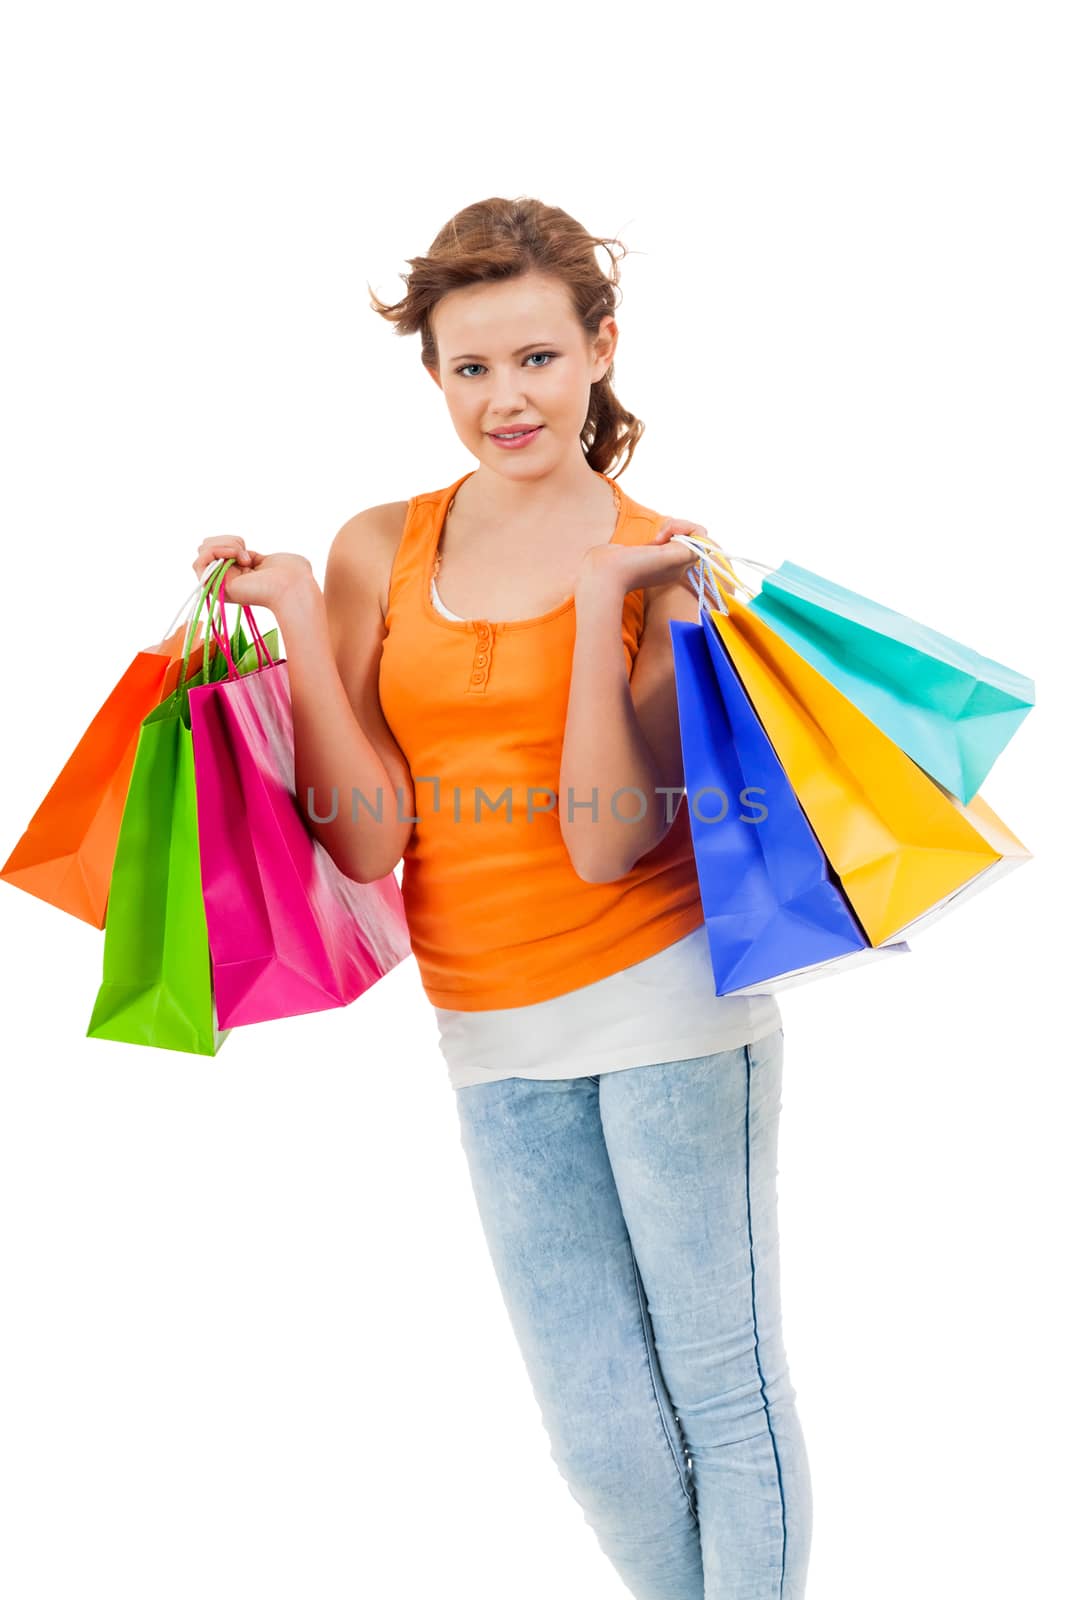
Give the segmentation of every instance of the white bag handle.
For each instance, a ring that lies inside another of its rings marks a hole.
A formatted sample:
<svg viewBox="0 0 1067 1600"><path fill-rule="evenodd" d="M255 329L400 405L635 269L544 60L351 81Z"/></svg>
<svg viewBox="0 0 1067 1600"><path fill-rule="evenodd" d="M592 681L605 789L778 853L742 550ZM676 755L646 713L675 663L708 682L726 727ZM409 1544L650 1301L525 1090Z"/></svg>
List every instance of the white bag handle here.
<svg viewBox="0 0 1067 1600"><path fill-rule="evenodd" d="M160 643L164 643L170 636L179 622L184 617L186 621L186 633L188 629L188 625L191 620L191 612L200 594L202 585L198 584L186 601L181 604L178 611L161 636Z"/></svg>
<svg viewBox="0 0 1067 1600"><path fill-rule="evenodd" d="M183 654L188 645L193 613L196 607L203 589L208 587L223 561L230 558L219 557L204 574L187 599L180 607L161 637L160 644L164 643L174 630L178 623L184 618L185 622L185 629L183 641ZM204 617L205 628L209 622L209 613L205 610Z"/></svg>
<svg viewBox="0 0 1067 1600"><path fill-rule="evenodd" d="M769 574L775 572L776 568L753 558L738 554L731 554L722 550L708 539L704 539L694 535L678 535L674 537L684 538L707 553L708 559L715 561L729 573L730 563L738 562Z"/></svg>
<svg viewBox="0 0 1067 1600"><path fill-rule="evenodd" d="M691 586L698 597L700 609L705 610L705 581L709 584L715 600L715 609L726 615L728 610L715 577L725 578L749 598L755 598L756 592L733 571L730 563L737 562L771 573L778 569L748 557L726 554L706 540L685 534L675 534L672 538L687 546L698 556L699 580L694 577L692 567L687 572Z"/></svg>

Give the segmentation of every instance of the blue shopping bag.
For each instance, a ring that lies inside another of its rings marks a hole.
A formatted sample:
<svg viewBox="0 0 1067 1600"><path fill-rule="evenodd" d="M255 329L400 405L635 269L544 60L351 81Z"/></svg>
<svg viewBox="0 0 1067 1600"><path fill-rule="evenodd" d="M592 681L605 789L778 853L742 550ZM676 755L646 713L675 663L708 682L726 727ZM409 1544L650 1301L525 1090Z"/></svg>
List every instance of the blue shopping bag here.
<svg viewBox="0 0 1067 1600"><path fill-rule="evenodd" d="M793 562L785 561L776 569L765 568L761 590L749 602L750 609L847 697L930 776L964 803L969 803L1036 700L1034 680L898 612L843 587Z"/></svg>
<svg viewBox="0 0 1067 1600"><path fill-rule="evenodd" d="M708 615L702 611L700 623L670 620L684 774L690 825L717 995L770 993L883 955L908 952L904 941L873 948L860 926Z"/></svg>

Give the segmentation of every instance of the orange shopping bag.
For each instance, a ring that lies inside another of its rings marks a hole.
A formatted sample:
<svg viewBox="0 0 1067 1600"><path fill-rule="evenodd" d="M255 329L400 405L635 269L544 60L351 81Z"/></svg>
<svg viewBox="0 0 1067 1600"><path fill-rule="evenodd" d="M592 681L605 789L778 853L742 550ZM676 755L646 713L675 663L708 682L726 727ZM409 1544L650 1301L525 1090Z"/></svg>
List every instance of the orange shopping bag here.
<svg viewBox="0 0 1067 1600"><path fill-rule="evenodd" d="M161 642L138 652L87 728L80 741L42 801L0 872L1 879L99 928L104 927L108 890L122 815L143 720L172 691L180 668L188 620L168 629ZM190 670L197 670L202 660L202 639L190 651ZM184 612L201 593L198 585Z"/></svg>
<svg viewBox="0 0 1067 1600"><path fill-rule="evenodd" d="M725 612L713 607L709 613L783 767L859 921L873 946L904 940L1032 856L979 794L965 805L934 780L825 677L746 605L725 595Z"/></svg>

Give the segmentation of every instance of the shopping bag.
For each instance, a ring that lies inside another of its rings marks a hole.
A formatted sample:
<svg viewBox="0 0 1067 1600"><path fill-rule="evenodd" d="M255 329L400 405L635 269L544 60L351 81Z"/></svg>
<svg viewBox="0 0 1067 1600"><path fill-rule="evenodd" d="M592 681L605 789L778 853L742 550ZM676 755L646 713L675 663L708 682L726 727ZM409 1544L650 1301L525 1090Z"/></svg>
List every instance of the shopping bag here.
<svg viewBox="0 0 1067 1600"><path fill-rule="evenodd" d="M708 613L852 907L873 946L907 938L1032 857L1030 852L979 795L965 805L922 769L858 707L745 604L725 594L723 611L713 607Z"/></svg>
<svg viewBox="0 0 1067 1600"><path fill-rule="evenodd" d="M104 926L108 890L123 808L133 767L138 737L144 716L172 692L181 663L186 627L172 624L159 643L138 652L89 725L34 814L0 872L1 879L100 929ZM197 670L202 644L194 640L193 671Z"/></svg>
<svg viewBox="0 0 1067 1600"><path fill-rule="evenodd" d="M293 724L287 662L271 659L242 677L231 671L216 682L192 688L189 694L199 826L201 876L219 1024L225 1028L348 1005L412 952L400 887L393 873L366 885L347 878L309 827L298 804L295 789ZM254 638L257 632L254 617L245 609ZM224 604L218 614L225 629Z"/></svg>
<svg viewBox="0 0 1067 1600"><path fill-rule="evenodd" d="M103 952L103 973L86 1036L215 1056L229 1033L219 1027L215 1010L200 871L193 747L189 718L189 695L194 684L207 682L217 669L212 652L196 674L188 672L193 637L189 632L175 689L141 724L112 870ZM209 645L212 592L203 588L193 626L206 599L210 610L204 645Z"/></svg>
<svg viewBox="0 0 1067 1600"><path fill-rule="evenodd" d="M906 942L874 949L852 911L721 642L705 612L697 624L673 619L670 624L688 813L716 992L719 996L770 993L889 954L908 953Z"/></svg>
<svg viewBox="0 0 1067 1600"><path fill-rule="evenodd" d="M787 560L775 570L753 561L763 573L761 588L748 607L825 676L939 784L966 804L975 796L996 760L1036 702L1034 680L905 615Z"/></svg>

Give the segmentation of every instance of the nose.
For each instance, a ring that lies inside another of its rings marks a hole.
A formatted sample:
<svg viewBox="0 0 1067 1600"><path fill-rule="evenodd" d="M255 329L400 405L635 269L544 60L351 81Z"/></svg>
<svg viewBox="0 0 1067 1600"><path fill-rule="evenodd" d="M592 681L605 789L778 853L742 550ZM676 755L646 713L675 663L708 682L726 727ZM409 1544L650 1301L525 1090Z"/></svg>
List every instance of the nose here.
<svg viewBox="0 0 1067 1600"><path fill-rule="evenodd" d="M523 389L514 379L498 378L492 391L487 414L490 428L506 426L511 419L522 416L528 407Z"/></svg>

